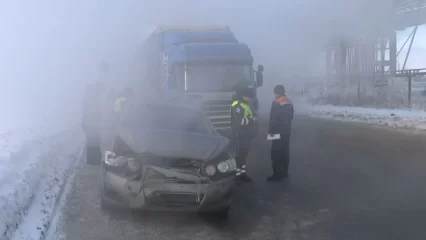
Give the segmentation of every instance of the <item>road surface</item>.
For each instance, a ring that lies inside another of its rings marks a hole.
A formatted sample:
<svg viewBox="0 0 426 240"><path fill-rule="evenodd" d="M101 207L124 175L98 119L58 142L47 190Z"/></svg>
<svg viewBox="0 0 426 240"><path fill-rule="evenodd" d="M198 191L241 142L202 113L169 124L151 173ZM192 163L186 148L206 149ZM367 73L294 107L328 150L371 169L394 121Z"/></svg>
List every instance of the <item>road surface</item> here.
<svg viewBox="0 0 426 240"><path fill-rule="evenodd" d="M82 166L75 178L72 190L68 197L63 221L60 227L64 234L64 239L75 240L97 240L142 239L146 240L189 239L211 240L244 239L307 239L311 240L332 239L338 240L355 239L366 240L417 239L422 240L426 239L426 136L411 134L364 125L324 120L305 117L297 117L294 122L291 149L291 180L280 183L269 183L264 180L270 174L269 143L262 138L255 141L252 152L249 158L248 172L254 180L254 184L238 187L235 203L230 211L230 219L225 222L192 214L159 213L130 211L101 211L99 201L99 168L95 166ZM266 131L266 123L262 122L260 131Z"/></svg>

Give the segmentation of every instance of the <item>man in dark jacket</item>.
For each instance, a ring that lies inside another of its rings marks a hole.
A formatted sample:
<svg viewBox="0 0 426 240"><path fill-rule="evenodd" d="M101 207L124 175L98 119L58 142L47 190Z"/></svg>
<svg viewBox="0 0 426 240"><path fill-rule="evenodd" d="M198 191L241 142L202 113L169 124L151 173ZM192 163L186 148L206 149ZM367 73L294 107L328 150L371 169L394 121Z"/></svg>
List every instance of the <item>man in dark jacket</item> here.
<svg viewBox="0 0 426 240"><path fill-rule="evenodd" d="M285 88L281 85L277 85L274 89L275 99L272 104L270 114L270 118L268 134L272 135L275 134L279 134L281 139L274 140L272 141L271 156L273 171L273 175L267 178L268 181L279 181L285 178L288 178L289 156L289 145L290 141L291 125L293 118L294 110L293 105L289 98L285 94Z"/></svg>
<svg viewBox="0 0 426 240"><path fill-rule="evenodd" d="M236 153L237 173L236 171L237 179L237 183L246 182L250 182L253 180L247 176L246 169L246 159L249 153L250 149L250 145L253 138L255 134L255 126L257 119L250 107L249 103L253 96L252 89L248 88L243 88L238 90L237 91L236 97L230 109L231 113L231 121L232 127L233 139L236 143Z"/></svg>
<svg viewBox="0 0 426 240"><path fill-rule="evenodd" d="M121 112L129 106L134 97L133 89L129 87L130 88L126 88L119 93L115 100L114 105L114 111L117 113Z"/></svg>
<svg viewBox="0 0 426 240"><path fill-rule="evenodd" d="M101 76L95 83L87 85L83 96L82 117L82 127L86 137L86 143L87 163L92 164L98 164L101 162L101 158L100 145L101 141L100 136L102 116L101 97L105 87L105 81L102 77L106 75L109 69L107 63L103 62L100 65L100 70Z"/></svg>

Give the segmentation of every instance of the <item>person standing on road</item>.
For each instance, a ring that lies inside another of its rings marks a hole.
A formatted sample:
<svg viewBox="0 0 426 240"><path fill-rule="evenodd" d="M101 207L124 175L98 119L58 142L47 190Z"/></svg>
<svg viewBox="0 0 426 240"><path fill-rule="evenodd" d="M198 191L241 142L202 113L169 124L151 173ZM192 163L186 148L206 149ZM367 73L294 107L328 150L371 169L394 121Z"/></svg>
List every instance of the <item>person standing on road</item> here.
<svg viewBox="0 0 426 240"><path fill-rule="evenodd" d="M280 134L280 138L272 141L271 154L272 165L273 171L273 175L267 178L268 181L280 181L283 179L288 178L289 158L289 148L291 129L291 124L293 119L294 111L293 105L289 98L285 94L285 88L281 85L277 85L274 89L275 99L272 103L270 114L269 126L268 135Z"/></svg>
<svg viewBox="0 0 426 240"><path fill-rule="evenodd" d="M101 161L101 154L100 149L101 135L102 123L101 125L102 117L102 105L101 96L103 91L105 87L105 79L101 78L109 72L109 65L105 62L100 63L100 69L101 77L94 84L91 84L86 87L83 98L83 103L82 110L83 108L82 119L82 127L86 137L86 143L87 163L91 164L95 164Z"/></svg>
<svg viewBox="0 0 426 240"><path fill-rule="evenodd" d="M127 88L122 91L119 94L116 98L114 104L114 111L117 113L124 111L130 104L132 101L134 96L132 88Z"/></svg>
<svg viewBox="0 0 426 240"><path fill-rule="evenodd" d="M246 170L246 159L249 153L250 149L250 145L254 135L255 126L257 119L254 115L249 105L249 103L253 96L253 90L249 88L242 88L237 90L236 97L233 102L230 110L231 112L232 137L236 144L236 156L237 170L236 174L237 178L237 183L239 184L243 182L252 182L252 179L247 175Z"/></svg>

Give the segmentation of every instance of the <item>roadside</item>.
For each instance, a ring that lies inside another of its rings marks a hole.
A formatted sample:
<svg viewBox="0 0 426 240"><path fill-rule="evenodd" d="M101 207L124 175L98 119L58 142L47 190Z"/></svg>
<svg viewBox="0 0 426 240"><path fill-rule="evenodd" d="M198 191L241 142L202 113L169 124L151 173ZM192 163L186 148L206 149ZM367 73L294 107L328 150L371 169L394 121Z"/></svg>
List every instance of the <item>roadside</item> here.
<svg viewBox="0 0 426 240"><path fill-rule="evenodd" d="M354 107L309 104L305 98L293 97L293 100L295 104L295 110L297 114L305 115L313 117L361 123L368 124L379 125L394 128L415 130L421 132L426 131L426 112L424 111L413 109L382 109L376 108Z"/></svg>
<svg viewBox="0 0 426 240"><path fill-rule="evenodd" d="M7 131L0 134L0 239L43 239L54 212L57 200L63 192L63 187L69 177L75 163L83 157L84 149L84 135L78 127L64 124L63 122L52 122L51 125L46 123Z"/></svg>

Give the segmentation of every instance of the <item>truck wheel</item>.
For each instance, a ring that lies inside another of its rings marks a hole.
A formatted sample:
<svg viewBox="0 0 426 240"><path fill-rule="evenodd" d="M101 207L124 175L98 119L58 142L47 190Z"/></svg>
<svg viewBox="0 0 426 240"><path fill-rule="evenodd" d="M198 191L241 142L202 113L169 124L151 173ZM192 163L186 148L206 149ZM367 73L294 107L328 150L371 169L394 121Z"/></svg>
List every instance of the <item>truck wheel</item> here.
<svg viewBox="0 0 426 240"><path fill-rule="evenodd" d="M101 158L102 158L99 147L90 146L86 146L86 152L87 164L94 165L100 165L101 163Z"/></svg>

